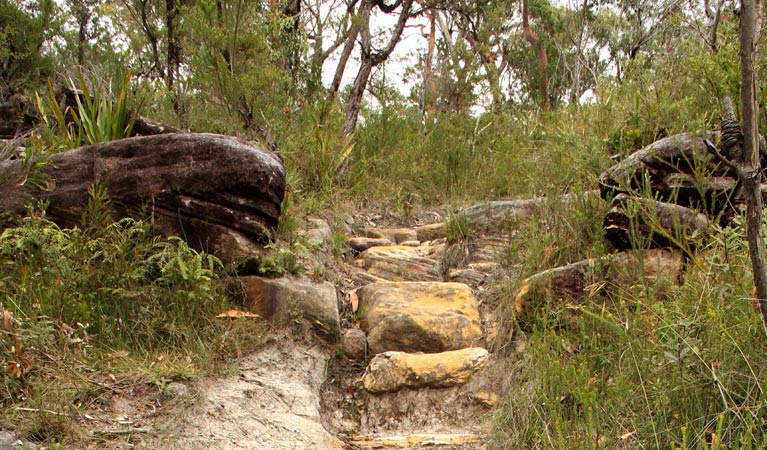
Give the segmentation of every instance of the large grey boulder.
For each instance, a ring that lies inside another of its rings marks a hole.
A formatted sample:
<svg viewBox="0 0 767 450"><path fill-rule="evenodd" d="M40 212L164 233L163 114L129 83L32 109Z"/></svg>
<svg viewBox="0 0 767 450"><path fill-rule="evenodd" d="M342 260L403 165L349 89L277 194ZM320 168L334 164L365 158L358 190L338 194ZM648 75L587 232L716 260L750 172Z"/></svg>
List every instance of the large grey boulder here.
<svg viewBox="0 0 767 450"><path fill-rule="evenodd" d="M82 212L89 200L88 189L95 184L107 188L113 219L151 215L158 233L183 237L194 247L226 258L237 256L235 249L248 247L247 241L264 241L277 226L285 187L285 167L275 154L238 138L208 134L172 133L131 138L82 147L51 156L50 161L41 171L51 179L46 190L40 191L27 184L20 184L15 180L23 180L25 168L22 161L14 160L0 163L0 181L17 186L3 186L6 195L0 196L0 212L23 213L31 197L50 202L45 215L58 224L67 227L80 225Z"/></svg>

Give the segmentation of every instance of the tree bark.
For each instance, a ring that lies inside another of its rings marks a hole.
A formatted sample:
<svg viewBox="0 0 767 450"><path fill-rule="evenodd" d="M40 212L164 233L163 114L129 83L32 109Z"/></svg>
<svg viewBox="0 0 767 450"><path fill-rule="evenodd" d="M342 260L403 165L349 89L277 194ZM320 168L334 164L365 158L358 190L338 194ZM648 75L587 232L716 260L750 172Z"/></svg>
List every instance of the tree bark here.
<svg viewBox="0 0 767 450"><path fill-rule="evenodd" d="M756 4L755 0L741 0L740 27L741 91L741 100L743 112L743 151L742 172L743 186L747 207L747 235L755 288L764 327L767 332L767 262L765 258L765 248L762 233L762 221L761 170L758 133L758 105L756 99L754 64L757 43L754 37L758 29Z"/></svg>
<svg viewBox="0 0 767 450"><path fill-rule="evenodd" d="M360 6L360 21L362 25L360 30L361 46L361 57L360 68L358 72L347 102L347 109L344 130L343 144L345 145L356 129L360 109L365 90L368 83L372 68L386 61L396 46L400 39L406 23L410 17L413 0L404 0L396 2L394 6L381 9L387 12L392 12L397 5L401 8L397 23L385 47L377 51L373 49L370 28L370 15L374 6L382 7L374 0L363 0Z"/></svg>
<svg viewBox="0 0 767 450"><path fill-rule="evenodd" d="M353 50L360 32L360 24L361 16L363 12L362 8L366 7L366 2L363 3L358 10L357 14L352 14L350 29L336 68L328 96L328 103L333 103L335 100L341 85L346 66Z"/></svg>
<svg viewBox="0 0 767 450"><path fill-rule="evenodd" d="M548 110L550 106L550 102L548 90L548 77L547 73L548 61L546 48L540 41L539 37L532 29L529 24L529 0L522 0L522 22L523 32L527 41L530 43L533 48L537 50L538 58L540 82L540 90L542 105L542 109Z"/></svg>

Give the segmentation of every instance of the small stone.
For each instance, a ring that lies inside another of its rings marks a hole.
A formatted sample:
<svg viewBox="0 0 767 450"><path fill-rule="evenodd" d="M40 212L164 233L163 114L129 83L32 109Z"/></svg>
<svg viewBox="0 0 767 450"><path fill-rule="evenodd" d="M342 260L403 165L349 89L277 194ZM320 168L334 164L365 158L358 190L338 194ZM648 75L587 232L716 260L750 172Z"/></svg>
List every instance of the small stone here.
<svg viewBox="0 0 767 450"><path fill-rule="evenodd" d="M189 392L189 388L185 384L178 382L171 382L165 386L163 391L168 397L172 398L186 396Z"/></svg>
<svg viewBox="0 0 767 450"><path fill-rule="evenodd" d="M362 361L366 359L367 355L367 337L363 330L356 328L352 328L345 331L342 342L344 355L351 360Z"/></svg>
<svg viewBox="0 0 767 450"><path fill-rule="evenodd" d="M314 218L307 219L308 224L307 231L304 232L304 237L309 246L320 247L332 240L332 231L325 220Z"/></svg>
<svg viewBox="0 0 767 450"><path fill-rule="evenodd" d="M424 242L446 237L447 235L447 227L445 223L435 223L416 227L415 230L418 241Z"/></svg>
<svg viewBox="0 0 767 450"><path fill-rule="evenodd" d="M400 352L387 352L377 355L368 366L363 377L363 385L366 390L373 393L395 392L404 388L418 389L427 387L432 388L448 387L467 382L472 374L487 363L489 359L489 353L484 348L468 348L459 350L430 354L412 354Z"/></svg>
<svg viewBox="0 0 767 450"><path fill-rule="evenodd" d="M351 239L346 243L348 247L357 252L362 252L370 248L377 246L390 246L393 244L391 240L381 238L356 237Z"/></svg>
<svg viewBox="0 0 767 450"><path fill-rule="evenodd" d="M471 394L472 399L483 406L489 408L496 406L500 400L499 395L493 392L486 390L480 390Z"/></svg>

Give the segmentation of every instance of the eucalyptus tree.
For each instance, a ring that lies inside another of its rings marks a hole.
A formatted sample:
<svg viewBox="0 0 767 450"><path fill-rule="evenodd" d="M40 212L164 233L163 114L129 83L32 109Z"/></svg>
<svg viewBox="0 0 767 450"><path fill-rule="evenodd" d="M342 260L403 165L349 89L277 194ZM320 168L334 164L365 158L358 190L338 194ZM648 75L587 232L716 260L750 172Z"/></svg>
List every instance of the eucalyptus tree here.
<svg viewBox="0 0 767 450"><path fill-rule="evenodd" d="M352 32L358 32L358 24L353 20L358 0L305 0L304 16L306 17L305 24L310 53L308 57L309 67L309 73L307 79L307 97L312 100L322 85L322 77L323 69L330 56L346 43L344 50L336 67L336 71L340 75L334 81L331 88L331 100L334 100L340 87L342 76L354 45L355 39L349 39Z"/></svg>
<svg viewBox="0 0 767 450"><path fill-rule="evenodd" d="M458 33L468 44L481 63L485 79L488 85L492 100L492 110L498 110L505 102L505 97L501 85L501 78L509 63L509 35L517 25L514 21L515 15L515 6L512 2L494 0L468 1L463 0L449 3L445 7L453 19Z"/></svg>
<svg viewBox="0 0 767 450"><path fill-rule="evenodd" d="M45 47L50 44L58 30L59 19L56 13L56 3L52 0L43 0L20 2L13 0L0 0L0 99L17 91L25 84L33 84L52 73L54 62L45 52Z"/></svg>
<svg viewBox="0 0 767 450"><path fill-rule="evenodd" d="M420 8L414 7L414 0L397 0L390 5L383 0L361 0L356 16L359 28L357 32L350 33L347 43L354 42L359 35L360 58L359 67L346 102L346 114L343 131L345 142L352 136L356 128L362 102L370 77L373 68L386 61L394 50L400 39L408 21L422 12ZM387 14L397 14L396 25L388 32L379 33L372 27L376 12Z"/></svg>

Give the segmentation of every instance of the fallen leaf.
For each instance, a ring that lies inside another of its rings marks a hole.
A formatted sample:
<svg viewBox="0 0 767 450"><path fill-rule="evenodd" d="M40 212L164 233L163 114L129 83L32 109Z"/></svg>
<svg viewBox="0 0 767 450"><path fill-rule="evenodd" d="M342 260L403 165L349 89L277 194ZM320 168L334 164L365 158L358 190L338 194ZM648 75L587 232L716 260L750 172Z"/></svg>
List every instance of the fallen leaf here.
<svg viewBox="0 0 767 450"><path fill-rule="evenodd" d="M263 318L258 314L245 311L231 309L227 311L216 316L216 317L220 318L224 317L239 318L244 317L259 318Z"/></svg>
<svg viewBox="0 0 767 450"><path fill-rule="evenodd" d="M356 289L354 291L350 292L350 299L352 307L352 312L356 313L358 311L359 305L359 301Z"/></svg>
<svg viewBox="0 0 767 450"><path fill-rule="evenodd" d="M620 437L621 440L625 440L635 435L637 433L634 431L625 433L622 435Z"/></svg>
<svg viewBox="0 0 767 450"><path fill-rule="evenodd" d="M11 312L8 310L3 310L3 328L6 332L10 332L9 333L13 331L13 318Z"/></svg>

